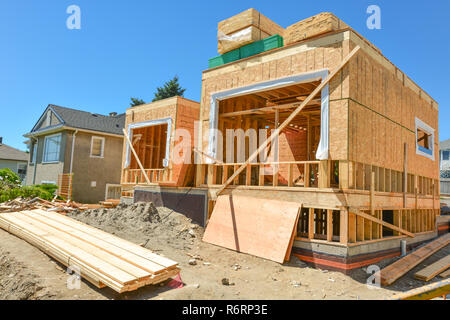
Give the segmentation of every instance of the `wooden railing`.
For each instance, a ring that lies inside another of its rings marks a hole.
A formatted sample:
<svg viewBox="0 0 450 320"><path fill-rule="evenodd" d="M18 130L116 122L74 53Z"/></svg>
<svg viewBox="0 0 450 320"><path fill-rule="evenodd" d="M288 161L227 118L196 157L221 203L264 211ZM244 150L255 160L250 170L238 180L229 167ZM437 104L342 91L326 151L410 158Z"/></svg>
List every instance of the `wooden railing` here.
<svg viewBox="0 0 450 320"><path fill-rule="evenodd" d="M269 186L308 187L318 187L318 179L319 161L292 161L290 162L280 162L252 163L248 164L246 168L241 174L237 176L233 183L235 185L258 186ZM207 164L199 165L198 169L202 171L198 177L197 185L221 185L244 163L216 163L214 164Z"/></svg>
<svg viewBox="0 0 450 320"><path fill-rule="evenodd" d="M142 170L138 169L123 169L122 184L129 184L134 185L143 184L147 184L146 179ZM170 181L170 171L167 167L163 169L146 169L144 170L149 179L151 183L168 182Z"/></svg>

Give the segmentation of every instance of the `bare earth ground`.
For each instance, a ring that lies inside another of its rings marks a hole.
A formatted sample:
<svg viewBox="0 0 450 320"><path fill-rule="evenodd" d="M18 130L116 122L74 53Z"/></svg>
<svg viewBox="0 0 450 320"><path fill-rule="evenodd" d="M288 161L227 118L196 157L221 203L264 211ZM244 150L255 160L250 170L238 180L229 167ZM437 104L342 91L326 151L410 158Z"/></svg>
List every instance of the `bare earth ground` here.
<svg viewBox="0 0 450 320"><path fill-rule="evenodd" d="M236 252L202 242L203 229L184 216L165 208L155 208L150 204L137 204L131 206L121 205L115 209L99 209L70 215L76 219L138 244L144 244L148 248L179 263L184 287L180 289L172 289L165 285L159 286L148 286L131 293L119 294L108 288L98 289L86 281L82 281L80 289L69 290L67 286L68 275L64 267L42 252L26 242L0 229L0 299L201 299L254 299L258 300L271 299L385 299L398 292L409 290L427 284L412 277L414 273L450 253L449 245L426 260L388 288L370 289L366 286L366 280L369 276L364 268L356 270L350 275L324 270L313 269L292 256L290 263L283 265L256 257ZM378 266L383 267L399 258L381 261ZM221 283L224 278L228 279L229 285ZM431 281L443 280L437 277Z"/></svg>

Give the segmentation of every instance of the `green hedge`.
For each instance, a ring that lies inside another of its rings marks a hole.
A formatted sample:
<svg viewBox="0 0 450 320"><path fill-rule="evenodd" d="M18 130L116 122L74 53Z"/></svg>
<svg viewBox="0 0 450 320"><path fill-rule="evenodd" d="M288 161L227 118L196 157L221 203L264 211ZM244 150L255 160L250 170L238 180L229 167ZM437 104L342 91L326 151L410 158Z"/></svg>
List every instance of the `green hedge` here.
<svg viewBox="0 0 450 320"><path fill-rule="evenodd" d="M54 198L54 194L58 187L55 185L42 185L26 186L22 186L20 179L17 174L9 169L0 169L0 203L20 197L26 198L30 198L39 197L46 200L50 200Z"/></svg>

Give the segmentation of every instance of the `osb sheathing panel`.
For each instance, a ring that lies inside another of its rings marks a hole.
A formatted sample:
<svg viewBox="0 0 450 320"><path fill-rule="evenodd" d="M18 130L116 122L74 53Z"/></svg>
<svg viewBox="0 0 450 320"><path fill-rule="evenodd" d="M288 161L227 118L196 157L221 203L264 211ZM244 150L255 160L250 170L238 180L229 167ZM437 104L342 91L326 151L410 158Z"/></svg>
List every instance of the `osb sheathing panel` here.
<svg viewBox="0 0 450 320"><path fill-rule="evenodd" d="M208 138L210 103L211 95L218 92L250 85L257 83L325 68L332 70L337 67L342 60L349 52L349 32L343 32L304 42L260 55L207 71L203 72L201 107L201 121L202 149L207 151L208 143ZM348 97L350 88L349 79L349 70L347 66L329 83L330 100L336 100ZM330 146L331 156L337 159L344 154L340 149L343 143L337 139L329 137L333 144L339 141L339 146ZM346 117L344 113L340 122L345 122Z"/></svg>
<svg viewBox="0 0 450 320"><path fill-rule="evenodd" d="M172 119L172 123L170 135L170 144L169 159L173 159L173 154L175 143L174 138L176 129L179 128L185 129L190 132L192 145L195 137L194 126L194 122L199 120L199 103L186 99L178 97L174 97L153 103L143 105L128 109L126 115L126 127L127 129L129 124L168 118ZM172 170L172 181L176 182L177 186L182 186L184 179L184 175L186 171L185 165L181 164L178 165L174 164L170 160L169 166ZM124 142L123 155L123 165L126 158L126 142Z"/></svg>
<svg viewBox="0 0 450 320"><path fill-rule="evenodd" d="M385 60L381 60L376 57L377 53L371 48L362 49L349 63L350 75L349 131L349 159L355 161L393 169L399 171L403 171L403 146L406 141L408 145L408 172L438 179L438 160L433 161L425 157L415 154L415 117L417 117L435 129L435 151L437 155L438 145L438 113L437 104L433 103L428 96L411 83L407 84L403 83L406 77L397 69L390 66ZM350 42L350 48L354 47L356 43Z"/></svg>

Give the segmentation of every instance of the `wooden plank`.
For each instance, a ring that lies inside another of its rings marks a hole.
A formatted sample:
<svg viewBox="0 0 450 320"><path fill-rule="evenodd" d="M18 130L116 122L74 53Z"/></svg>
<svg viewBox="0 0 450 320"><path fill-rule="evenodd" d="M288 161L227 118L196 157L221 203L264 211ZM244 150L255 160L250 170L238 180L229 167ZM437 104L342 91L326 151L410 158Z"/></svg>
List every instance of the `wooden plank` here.
<svg viewBox="0 0 450 320"><path fill-rule="evenodd" d="M439 297L445 296L450 293L450 278L442 281L434 283L402 293L399 293L391 297L390 300L430 300Z"/></svg>
<svg viewBox="0 0 450 320"><path fill-rule="evenodd" d="M414 278L424 281L429 281L435 277L439 274L450 268L450 255L447 255L447 256L432 264L414 274Z"/></svg>
<svg viewBox="0 0 450 320"><path fill-rule="evenodd" d="M387 227L395 231L398 231L411 237L415 237L413 236L415 235L403 229L399 228L394 225L388 223L379 219L373 217L367 214L366 214L355 208L350 208L349 211L365 219L367 219L386 227Z"/></svg>
<svg viewBox="0 0 450 320"><path fill-rule="evenodd" d="M245 163L240 166L227 181L227 182L220 187L215 193L213 197L219 196L224 189L231 183L232 183L237 176L245 169L246 165L255 159L262 150L265 150L268 144L273 142L279 136L279 132L283 130L302 110L306 106L330 81L349 61L359 50L360 48L358 45L339 65L336 69L327 76L301 104L300 106L296 108L284 122L276 129L275 129L273 134L261 144L259 148L247 159Z"/></svg>
<svg viewBox="0 0 450 320"><path fill-rule="evenodd" d="M390 285L405 274L427 258L436 252L450 243L450 233L445 234L447 235L442 236L431 242L425 245L381 270L380 273L381 285Z"/></svg>
<svg viewBox="0 0 450 320"><path fill-rule="evenodd" d="M158 273L164 271L166 267L121 248L113 245L101 239L94 237L87 233L78 230L68 225L53 219L50 219L44 215L38 213L34 211L22 211L21 213L32 218L37 222L47 225L55 230L63 232L75 239L82 240L87 244L94 247L90 251L94 251L98 249L124 260L128 263L138 267L151 273Z"/></svg>
<svg viewBox="0 0 450 320"><path fill-rule="evenodd" d="M283 263L288 249L291 237L300 208L301 204L292 202L264 199L264 202L260 199L251 197L224 195L218 198L212 214L204 234L203 241L216 245L253 255L278 262Z"/></svg>
<svg viewBox="0 0 450 320"><path fill-rule="evenodd" d="M450 269L449 269L445 271L440 274L439 273L439 277L443 278L447 278L450 277Z"/></svg>
<svg viewBox="0 0 450 320"><path fill-rule="evenodd" d="M176 267L177 263L167 258L158 255L154 253L150 250L120 238L96 228L87 225L78 221L54 212L49 212L42 210L38 209L33 211L51 219L69 225L73 228L84 232L94 237L102 240L108 242L108 243L128 251L159 264L167 268L171 268Z"/></svg>

